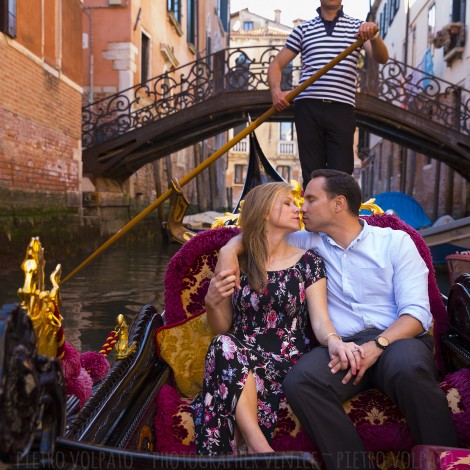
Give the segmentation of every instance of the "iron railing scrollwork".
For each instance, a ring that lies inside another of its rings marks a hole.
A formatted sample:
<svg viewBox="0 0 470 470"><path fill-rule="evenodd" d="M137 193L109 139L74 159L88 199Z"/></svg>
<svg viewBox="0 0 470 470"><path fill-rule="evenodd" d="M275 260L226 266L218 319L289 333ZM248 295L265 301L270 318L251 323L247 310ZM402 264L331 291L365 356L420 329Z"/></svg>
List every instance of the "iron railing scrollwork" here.
<svg viewBox="0 0 470 470"><path fill-rule="evenodd" d="M390 59L387 64L380 66L378 72L376 90L368 90L367 69L360 70L358 76L358 91L374 94L381 100L395 105L408 111L465 134L470 134L470 91L418 69L395 60Z"/></svg>
<svg viewBox="0 0 470 470"><path fill-rule="evenodd" d="M91 147L185 109L223 92L237 92L268 89L267 72L268 66L281 47L270 45L225 49L153 78L146 82L102 99L83 108L82 117L82 144L84 148ZM358 73L358 92L375 95L380 99L459 131L468 134L470 123L470 91L395 60L390 60L387 64L374 69L365 65L361 66ZM300 57L284 70L282 78L282 89L292 89L299 83ZM375 79L371 80L373 72Z"/></svg>
<svg viewBox="0 0 470 470"><path fill-rule="evenodd" d="M215 53L161 75L141 84L100 100L83 108L82 113L82 146L87 148L187 108L225 91L231 92L267 89L267 69L270 62L280 49L280 47L271 46L234 48ZM290 89L293 84L293 69L289 68L283 76L283 86Z"/></svg>

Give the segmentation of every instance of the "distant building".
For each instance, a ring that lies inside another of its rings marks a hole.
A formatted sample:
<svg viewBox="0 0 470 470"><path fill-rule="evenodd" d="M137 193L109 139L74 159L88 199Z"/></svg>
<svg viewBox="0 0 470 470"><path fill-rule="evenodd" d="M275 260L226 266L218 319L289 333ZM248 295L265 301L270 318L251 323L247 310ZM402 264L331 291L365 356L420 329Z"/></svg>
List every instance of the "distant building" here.
<svg viewBox="0 0 470 470"><path fill-rule="evenodd" d="M274 10L274 20L269 19L251 12L246 8L230 15L230 48L246 49L250 56L259 59L258 55L270 45L282 47L293 28L281 23L281 10ZM301 182L301 173L297 147L297 140L294 121L284 121L282 122L267 122L258 127L255 132L264 153L274 168L288 181L294 179ZM246 137L228 152L227 185L228 191L235 206L242 191L246 174L249 150L249 141ZM229 132L231 137L241 131L246 125L240 125ZM264 46L259 52L257 46Z"/></svg>
<svg viewBox="0 0 470 470"><path fill-rule="evenodd" d="M82 95L81 26L76 20L80 15L80 0L42 3L42 9L36 0L2 0L0 4L0 55L2 59L0 70L1 93L0 98L0 204L3 217L12 211L18 215L29 212L76 210L81 206L81 100Z"/></svg>
<svg viewBox="0 0 470 470"><path fill-rule="evenodd" d="M229 19L228 0L211 0L204 2L176 0L158 1L136 0L83 0L83 21L84 105L132 87L168 72L170 77L175 73L175 80L179 80L178 68L214 52L227 47L227 32ZM157 193L166 191L170 177L180 179L226 141L225 133L146 165L136 172L118 189L129 194L131 200L145 204L155 199ZM222 158L184 188L192 204L199 205L201 209L225 207L226 197L224 184L226 162ZM89 191L116 191L116 182L99 178L95 181L87 181ZM178 92L169 80L167 95L172 95ZM152 82L148 84L151 92Z"/></svg>
<svg viewBox="0 0 470 470"><path fill-rule="evenodd" d="M392 58L410 66L411 78L425 88L426 84L425 72L470 91L470 47L467 38L470 10L465 8L465 0L398 0L376 0L373 6L376 21ZM470 211L470 183L446 165L425 155L372 135L370 135L369 149L364 157L362 170L364 190L368 197L386 191L401 191L415 198L423 207L432 221L445 214L449 214L456 218L468 215ZM450 106L455 106L457 97L441 95L435 97Z"/></svg>

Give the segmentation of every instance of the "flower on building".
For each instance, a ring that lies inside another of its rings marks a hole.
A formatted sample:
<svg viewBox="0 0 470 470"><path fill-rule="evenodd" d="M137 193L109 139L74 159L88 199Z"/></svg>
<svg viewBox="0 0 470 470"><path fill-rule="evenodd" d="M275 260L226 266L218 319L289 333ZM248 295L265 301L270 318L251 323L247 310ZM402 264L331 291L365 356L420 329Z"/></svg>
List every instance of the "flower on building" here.
<svg viewBox="0 0 470 470"><path fill-rule="evenodd" d="M441 48L443 47L448 48L450 44L450 40L451 40L449 29L445 26L444 28L436 32L436 33L433 39L433 43L435 48Z"/></svg>

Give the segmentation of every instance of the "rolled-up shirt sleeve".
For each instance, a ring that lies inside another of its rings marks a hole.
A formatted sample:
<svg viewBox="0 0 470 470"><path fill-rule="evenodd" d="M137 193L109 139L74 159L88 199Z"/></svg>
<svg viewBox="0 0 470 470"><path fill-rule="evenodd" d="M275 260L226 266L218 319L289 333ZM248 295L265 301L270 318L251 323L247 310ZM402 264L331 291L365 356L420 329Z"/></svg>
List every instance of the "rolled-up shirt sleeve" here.
<svg viewBox="0 0 470 470"><path fill-rule="evenodd" d="M404 233L396 245L396 252L394 258L394 280L393 284L398 316L405 315L409 315L420 321L426 333L431 327L433 319L430 310L430 305L428 291L428 279L429 271L410 236Z"/></svg>

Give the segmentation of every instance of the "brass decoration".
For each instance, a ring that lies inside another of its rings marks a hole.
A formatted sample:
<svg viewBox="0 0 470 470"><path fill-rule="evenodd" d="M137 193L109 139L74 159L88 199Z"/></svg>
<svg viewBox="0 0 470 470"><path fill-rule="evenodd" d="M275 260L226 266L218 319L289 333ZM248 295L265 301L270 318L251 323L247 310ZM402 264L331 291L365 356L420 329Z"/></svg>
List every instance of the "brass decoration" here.
<svg viewBox="0 0 470 470"><path fill-rule="evenodd" d="M167 222L167 227L171 238L179 243L183 243L193 237L196 233L189 230L182 223L184 216L190 204L185 193L176 179L177 178L172 178L170 182L173 190L170 200L170 211Z"/></svg>
<svg viewBox="0 0 470 470"><path fill-rule="evenodd" d="M28 314L32 321L37 340L38 354L43 354L49 357L57 356L58 349L63 343L62 317L59 312L61 302L60 293L60 285L61 267L59 263L50 277L52 287L51 291L45 290L45 268L44 249L38 237L33 237L28 245L25 258L20 267L25 272L25 279L23 287L18 290L18 295L21 302L21 306Z"/></svg>
<svg viewBox="0 0 470 470"><path fill-rule="evenodd" d="M136 343L134 342L129 345L128 332L128 326L123 315L119 313L117 320L118 325L116 329L118 333L118 339L115 345L116 354L116 358L119 360L124 359L135 352L136 348Z"/></svg>
<svg viewBox="0 0 470 470"><path fill-rule="evenodd" d="M136 449L139 451L149 452L153 452L154 448L153 440L153 436L151 428L147 425L144 425L141 429L139 436L138 448Z"/></svg>
<svg viewBox="0 0 470 470"><path fill-rule="evenodd" d="M361 210L368 210L372 212L372 214L377 215L384 214L384 212L379 206L375 204L375 198L370 198L369 200L364 203L361 204L360 209Z"/></svg>
<svg viewBox="0 0 470 470"><path fill-rule="evenodd" d="M302 187L299 182L293 179L292 179L290 183L291 187L293 188L292 191L292 195L294 199L294 203L299 209L302 207L304 200ZM299 211L300 221L300 230L304 230L305 226L302 219L304 213L300 212Z"/></svg>

